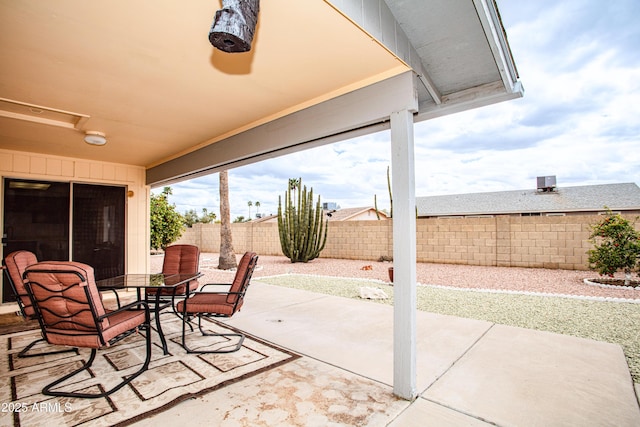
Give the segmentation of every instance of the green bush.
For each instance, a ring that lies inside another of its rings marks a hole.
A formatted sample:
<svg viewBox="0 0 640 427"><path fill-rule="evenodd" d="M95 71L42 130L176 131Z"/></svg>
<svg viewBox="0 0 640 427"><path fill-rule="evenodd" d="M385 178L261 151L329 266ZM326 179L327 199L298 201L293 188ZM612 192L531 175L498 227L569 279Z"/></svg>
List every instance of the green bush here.
<svg viewBox="0 0 640 427"><path fill-rule="evenodd" d="M171 193L171 187L165 187L161 193L156 195L152 194L150 202L150 248L153 249L165 248L169 245L177 240L182 234L185 219L176 209L176 205L170 205L168 201L168 197Z"/></svg>
<svg viewBox="0 0 640 427"><path fill-rule="evenodd" d="M632 271L640 266L640 234L632 222L624 218L619 214L614 214L609 210L600 222L591 226L591 234L589 240L595 247L588 252L589 268L596 271L600 274L612 277L618 271L623 271L625 275L625 284L629 284Z"/></svg>

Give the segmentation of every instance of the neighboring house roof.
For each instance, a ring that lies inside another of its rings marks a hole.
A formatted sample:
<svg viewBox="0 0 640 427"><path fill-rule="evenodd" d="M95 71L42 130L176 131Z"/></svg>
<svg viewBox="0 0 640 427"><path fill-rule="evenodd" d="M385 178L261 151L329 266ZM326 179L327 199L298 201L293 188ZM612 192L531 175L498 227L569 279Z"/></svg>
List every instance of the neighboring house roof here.
<svg viewBox="0 0 640 427"><path fill-rule="evenodd" d="M558 187L554 192L543 192L535 190L525 190L479 193L436 196L420 197L415 198L419 217L447 216L534 213L558 213L603 211L605 206L615 211L640 210L640 188L634 183L610 184L568 187Z"/></svg>
<svg viewBox="0 0 640 427"><path fill-rule="evenodd" d="M250 223L251 222L253 223L272 222L277 222L277 215L268 215L258 218L251 219Z"/></svg>
<svg viewBox="0 0 640 427"><path fill-rule="evenodd" d="M375 215L375 209L372 207L358 207L356 208L350 208L335 210L325 210L325 212L329 221L344 221L364 219L363 216L372 216L374 220L378 218ZM277 215L271 215L260 218L253 219L251 222L255 223L264 222L277 222ZM384 220L388 219L388 215L381 211L379 211L380 219Z"/></svg>
<svg viewBox="0 0 640 427"><path fill-rule="evenodd" d="M330 221L347 221L351 220L372 219L377 219L375 208L371 207L357 207L355 208L348 208L330 211L327 212ZM388 219L388 216L383 212L379 210L380 219L383 220Z"/></svg>

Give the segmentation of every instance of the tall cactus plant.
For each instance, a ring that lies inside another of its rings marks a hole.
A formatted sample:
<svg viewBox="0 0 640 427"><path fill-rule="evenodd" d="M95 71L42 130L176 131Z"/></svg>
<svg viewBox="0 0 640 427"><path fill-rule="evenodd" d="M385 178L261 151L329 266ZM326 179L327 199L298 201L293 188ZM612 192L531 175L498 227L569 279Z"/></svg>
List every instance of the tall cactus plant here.
<svg viewBox="0 0 640 427"><path fill-rule="evenodd" d="M319 195L314 209L313 202L313 188L308 193L306 186L302 187L302 183L301 179L290 179L283 208L282 203L282 197L279 195L278 212L278 227L282 250L292 263L299 262L307 262L318 257L326 244L328 225L328 220L323 220L323 212Z"/></svg>

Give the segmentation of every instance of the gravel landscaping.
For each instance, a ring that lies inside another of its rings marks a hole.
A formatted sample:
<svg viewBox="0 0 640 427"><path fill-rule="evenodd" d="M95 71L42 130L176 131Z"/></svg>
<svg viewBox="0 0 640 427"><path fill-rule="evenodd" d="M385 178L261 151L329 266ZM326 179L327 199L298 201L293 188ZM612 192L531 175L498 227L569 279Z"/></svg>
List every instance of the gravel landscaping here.
<svg viewBox="0 0 640 427"><path fill-rule="evenodd" d="M597 277L595 273L587 271L489 267L418 263L417 268L417 309L438 313L490 321L496 323L541 330L620 344L627 358L634 382L640 382L640 289L604 288L585 284L582 279ZM365 287L380 289L388 295L388 299L371 301L387 304L393 304L393 287L388 284L388 267L393 264L384 262L353 260L317 259L309 263L291 263L286 257L260 256L253 281L296 288L350 298L360 298L360 288ZM233 272L216 270L218 254L202 254L200 266L205 278L200 283L229 282L233 277ZM151 255L151 272L161 271L162 255Z"/></svg>

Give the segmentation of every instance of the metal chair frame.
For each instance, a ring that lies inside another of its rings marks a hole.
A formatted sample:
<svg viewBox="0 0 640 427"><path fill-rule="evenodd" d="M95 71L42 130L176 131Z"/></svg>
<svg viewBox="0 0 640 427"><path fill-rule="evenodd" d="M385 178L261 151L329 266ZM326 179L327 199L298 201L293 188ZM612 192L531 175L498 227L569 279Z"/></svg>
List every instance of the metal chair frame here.
<svg viewBox="0 0 640 427"><path fill-rule="evenodd" d="M137 301L126 305L102 315L97 315L96 307L90 294L89 286L84 287L86 301L74 299L63 294L87 281L87 277L83 276L80 272L73 270L52 270L33 268L28 268L24 275L27 279L30 273L41 273L72 274L77 276L79 281L58 290L52 289L40 283L33 281L26 281L26 286L36 311L43 335L46 340L50 329L56 329L55 335L66 335L75 337L86 336L98 336L100 347L113 344L135 333L139 330L145 330L146 350L146 358L141 368L110 389L99 393L82 393L51 390L56 386L91 367L95 359L98 348L91 348L91 353L88 359L82 366L45 386L42 391L43 395L80 398L101 398L110 395L129 383L147 370L151 359L151 334L149 305L144 301ZM121 312L134 309L134 307L143 308L145 313L145 322L125 331L107 341L103 335L102 320L107 319ZM85 307L67 316L60 316L47 307L47 302L58 297ZM84 324L75 320L74 316L90 310L92 317L92 324ZM74 329L68 334L61 333L58 327L64 324L72 324L89 330L85 332ZM34 287L38 287L52 294L52 295L39 300L34 293ZM44 311L62 319L50 324L46 323L43 316Z"/></svg>
<svg viewBox="0 0 640 427"><path fill-rule="evenodd" d="M17 301L21 316L26 320L37 320L35 313L30 315L28 314L24 303L23 298L29 298L29 294L21 293L19 292L9 270L8 266L6 264L6 259L2 259L2 268L5 272L6 277L9 283L11 289ZM17 355L18 358L25 358L65 353L70 352L77 352L76 348L34 353L29 353L30 350L37 344L41 342L45 342L45 338L38 338L30 343L20 351ZM29 252L27 251L15 251L6 256L8 257L22 252ZM30 252L34 258L35 260L35 255ZM18 273L22 275L23 271Z"/></svg>
<svg viewBox="0 0 640 427"><path fill-rule="evenodd" d="M182 301L178 303L178 308L182 316L183 321L182 330L182 345L187 353L229 353L237 351L241 348L245 337L243 333L212 333L205 331L202 327L202 318L205 317L210 319L216 323L215 318L231 318L241 307L247 290L250 284L250 280L258 260L258 255L252 252L248 252L243 255L243 259L248 256L249 260L245 269L238 268L234 281L240 277L242 281L238 292L213 292L204 290L208 287L215 286L227 286L231 288L232 284L220 283L211 283L203 285L200 291L190 294ZM229 349L211 350L194 350L188 347L186 343L186 327L188 323L192 331L191 322L192 317L198 317L198 329L203 336L228 337L235 337L239 339L236 345ZM207 295L214 295L237 296L234 302L229 304L232 313L228 314L215 312L189 312L189 302L196 298ZM240 265L244 265L242 259Z"/></svg>

